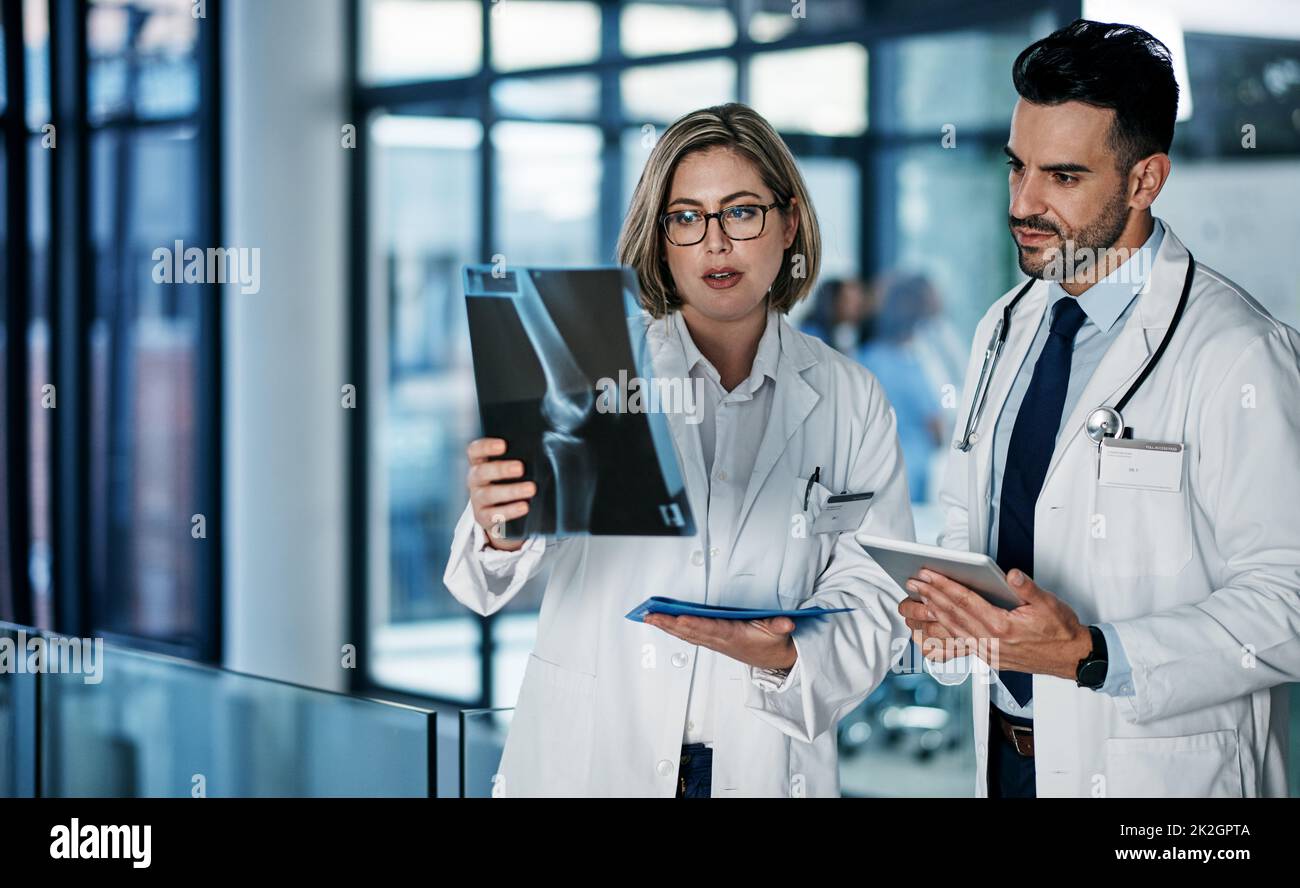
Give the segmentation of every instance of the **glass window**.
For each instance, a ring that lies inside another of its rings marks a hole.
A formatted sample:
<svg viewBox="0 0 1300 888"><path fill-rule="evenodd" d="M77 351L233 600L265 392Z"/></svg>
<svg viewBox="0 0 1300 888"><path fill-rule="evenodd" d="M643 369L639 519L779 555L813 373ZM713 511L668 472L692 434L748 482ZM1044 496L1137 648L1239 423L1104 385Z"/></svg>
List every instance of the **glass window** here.
<svg viewBox="0 0 1300 888"><path fill-rule="evenodd" d="M686 113L701 108L736 100L736 65L728 59L711 60L646 66L625 70L620 76L624 114L631 120L669 123Z"/></svg>
<svg viewBox="0 0 1300 888"><path fill-rule="evenodd" d="M480 618L454 600L441 585L453 530L465 505L466 444L479 433L459 267L477 259L481 223L478 190L482 127L478 120L380 115L371 125L370 211L371 327L379 354L373 364L384 374L371 441L372 512L387 519L371 527L371 576L369 604L372 643L371 678L385 685L451 699L476 700L480 695Z"/></svg>
<svg viewBox="0 0 1300 888"><path fill-rule="evenodd" d="M41 135L29 137L28 163L29 213L29 310L27 344L28 354L29 491L30 545L26 558L35 626L52 629L53 607L51 565L53 538L51 498L53 475L53 416L58 403L53 370L52 345L53 338L50 322L50 214L52 150L41 146Z"/></svg>
<svg viewBox="0 0 1300 888"><path fill-rule="evenodd" d="M9 288L7 236L8 213L0 213L0 264L7 272L0 277L0 328L0 503L5 504L0 509L0 620L12 621L15 616L15 603L12 586L12 562L10 543L9 505L11 501L9 486L9 433L11 418L8 405L9 346ZM8 207L8 166L4 143L0 139L0 207ZM3 53L0 51L0 70L3 70ZM0 29L0 47L4 32Z"/></svg>
<svg viewBox="0 0 1300 888"><path fill-rule="evenodd" d="M791 36L823 34L829 36L833 32L840 32L863 25L866 4L859 0L801 0L750 0L742 5L742 9L753 10L749 13L747 28L750 39L761 44Z"/></svg>
<svg viewBox="0 0 1300 888"><path fill-rule="evenodd" d="M23 10L24 16L23 28L25 49L26 102L26 115L29 128L37 132L43 124L50 123L50 88L49 21L47 0L24 0Z"/></svg>
<svg viewBox="0 0 1300 888"><path fill-rule="evenodd" d="M506 263L557 265L599 262L597 242L597 211L600 193L602 136L594 126L505 122L494 126L491 137L496 153L495 241L490 252L504 254Z"/></svg>
<svg viewBox="0 0 1300 888"><path fill-rule="evenodd" d="M199 409L211 409L211 400L200 396L197 383L200 340L199 301L215 297L204 283L154 282L162 263L189 262L184 252L206 244L198 213L198 147L194 127L101 130L92 137L91 179L94 304L89 336L91 389L90 434L92 617L98 629L196 647L208 621L198 610L198 572L203 544L190 536L200 473L211 469L197 464L196 416Z"/></svg>
<svg viewBox="0 0 1300 888"><path fill-rule="evenodd" d="M8 107L6 64L5 66L6 51L3 38L4 36L4 25L2 20L0 20L0 112L2 112Z"/></svg>
<svg viewBox="0 0 1300 888"><path fill-rule="evenodd" d="M28 137L27 208L28 292L27 296L28 480L29 543L24 554L35 625L47 628L52 625L51 553L52 549L53 411L57 406L57 390L45 388L54 384L50 314L50 247L51 149L41 147L40 128L50 122L49 21L47 0L24 0L22 29L26 92L26 125L34 135Z"/></svg>
<svg viewBox="0 0 1300 888"><path fill-rule="evenodd" d="M572 0L501 0L493 6L491 16L492 63L495 70L508 71L592 62L599 58L601 19L599 7L595 3Z"/></svg>
<svg viewBox="0 0 1300 888"><path fill-rule="evenodd" d="M650 124L644 124L640 128L624 130L621 141L623 180L621 192L622 198L619 217L621 222L659 134L658 128Z"/></svg>
<svg viewBox="0 0 1300 888"><path fill-rule="evenodd" d="M198 107L198 64L196 55L199 21L192 16L192 0L155 0L130 4L115 0L94 0L87 13L87 40L90 57L89 114L92 121L132 115L148 119L161 119L193 113Z"/></svg>
<svg viewBox="0 0 1300 888"><path fill-rule="evenodd" d="M860 354L861 361L880 378L899 415L900 436L908 469L918 540L933 542L942 526L942 512L937 503L938 488L956 414L956 400L943 394L960 391L974 327L989 305L1020 278L1006 225L1007 183L1000 147L971 142L947 150L936 144L887 150L877 166L879 189L890 196L883 210L895 220L882 248L882 264L873 282L874 337Z"/></svg>
<svg viewBox="0 0 1300 888"><path fill-rule="evenodd" d="M1019 278L1013 245L1006 226L1007 187L1006 170L1000 147L962 146L946 150L937 144L905 148L888 154L886 162L896 190L897 250L892 265L909 269L927 268L939 290L947 316L967 343L987 307Z"/></svg>
<svg viewBox="0 0 1300 888"><path fill-rule="evenodd" d="M479 0L363 0L361 12L361 80L371 84L384 84L418 80L469 76L480 70L482 59L482 8Z"/></svg>
<svg viewBox="0 0 1300 888"><path fill-rule="evenodd" d="M1029 43L1051 31L1050 19L1038 16L996 29L921 35L900 39L882 47L895 71L893 81L898 87L889 100L894 113L880 123L891 131L916 132L938 132L944 125L1007 128L1017 98L1010 74L1013 61ZM953 71L961 71L961 77L953 77Z"/></svg>
<svg viewBox="0 0 1300 888"><path fill-rule="evenodd" d="M867 127L867 51L857 43L757 54L750 62L751 105L780 131L846 136L861 134Z"/></svg>
<svg viewBox="0 0 1300 888"><path fill-rule="evenodd" d="M860 274L861 176L858 164L849 159L813 157L799 157L798 162L817 213L823 248L821 274L825 277L852 277Z"/></svg>
<svg viewBox="0 0 1300 888"><path fill-rule="evenodd" d="M505 117L543 118L557 119L572 118L591 119L598 115L600 82L594 75L567 75L547 77L509 78L497 81L492 87L492 97L499 115Z"/></svg>
<svg viewBox="0 0 1300 888"><path fill-rule="evenodd" d="M691 5L675 3L631 2L620 8L620 43L622 52L629 56L648 56L730 46L736 39L735 22L729 9L719 0L705 0Z"/></svg>

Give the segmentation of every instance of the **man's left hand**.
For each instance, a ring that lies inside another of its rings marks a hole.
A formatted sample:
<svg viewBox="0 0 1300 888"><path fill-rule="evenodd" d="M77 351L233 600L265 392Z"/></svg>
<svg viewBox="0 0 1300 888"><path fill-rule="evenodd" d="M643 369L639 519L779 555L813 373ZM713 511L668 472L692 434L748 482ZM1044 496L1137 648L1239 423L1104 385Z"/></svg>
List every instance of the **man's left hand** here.
<svg viewBox="0 0 1300 888"><path fill-rule="evenodd" d="M1091 635L1071 608L1050 592L1040 587L1021 571L1012 569L1007 579L1024 604L1010 611L996 607L965 586L931 570L923 570L907 582L908 589L922 597L927 612L913 629L921 631L925 637L964 639L997 639L995 662L989 664L992 668L1051 675L1069 679L1076 678L1078 664L1092 649ZM909 617L909 627L915 621Z"/></svg>

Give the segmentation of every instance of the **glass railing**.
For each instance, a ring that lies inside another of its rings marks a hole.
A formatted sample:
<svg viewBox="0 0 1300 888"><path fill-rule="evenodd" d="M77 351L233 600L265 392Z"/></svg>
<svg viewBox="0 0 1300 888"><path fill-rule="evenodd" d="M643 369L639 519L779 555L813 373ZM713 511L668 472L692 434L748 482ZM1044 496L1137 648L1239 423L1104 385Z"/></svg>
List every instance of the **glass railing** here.
<svg viewBox="0 0 1300 888"><path fill-rule="evenodd" d="M461 798L506 797L507 789L499 770L505 740L514 712L514 708L461 709L459 724L459 778Z"/></svg>
<svg viewBox="0 0 1300 888"><path fill-rule="evenodd" d="M37 677L26 670L25 650L27 630L0 622L0 798L34 796L37 788L38 739L37 724Z"/></svg>
<svg viewBox="0 0 1300 888"><path fill-rule="evenodd" d="M0 797L259 796L307 797L436 795L436 712L429 710L300 686L110 644L60 638L35 630L0 622ZM466 798L509 796L499 768L514 709L464 709L459 712L457 774L446 772L443 789ZM1290 794L1300 795L1300 684L1291 687ZM846 770L873 764L841 734L841 758ZM859 737L853 742L869 748L877 732L869 740ZM878 774L879 761L867 769Z"/></svg>
<svg viewBox="0 0 1300 888"><path fill-rule="evenodd" d="M0 796L95 797L342 797L418 797L435 795L436 712L429 710L310 688L87 639L68 639L0 623L0 646L25 638L24 669L0 669ZM32 657L38 648L44 657L43 667L34 673Z"/></svg>

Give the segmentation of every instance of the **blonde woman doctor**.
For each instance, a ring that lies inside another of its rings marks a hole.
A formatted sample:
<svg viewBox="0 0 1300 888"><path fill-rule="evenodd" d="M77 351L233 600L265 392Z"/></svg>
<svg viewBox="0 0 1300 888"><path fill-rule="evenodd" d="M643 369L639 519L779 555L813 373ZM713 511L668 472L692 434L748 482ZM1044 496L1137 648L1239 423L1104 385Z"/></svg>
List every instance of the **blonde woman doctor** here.
<svg viewBox="0 0 1300 888"><path fill-rule="evenodd" d="M656 145L637 186L619 243L619 260L638 272L644 313L635 329L661 378L702 380L704 395L698 424L677 413L667 415L699 534L688 538L534 537L518 542L493 537L490 527L525 514L534 489L502 439L480 439L469 444L469 503L456 529L444 582L457 599L484 616L502 608L530 578L549 566L534 650L527 665L496 785L506 796L567 795L690 797L838 795L835 723L875 689L909 637L896 608L902 593L854 542L852 533L814 533L815 519L832 494L873 492L860 531L911 540L914 528L893 413L879 385L865 369L791 326L784 315L814 284L821 254L818 227L804 182L787 147L766 121L745 105L730 104L693 112L669 126ZM653 615L643 624L624 619L627 612L652 594L728 607L851 607L850 613L796 622L786 618L750 622Z"/></svg>

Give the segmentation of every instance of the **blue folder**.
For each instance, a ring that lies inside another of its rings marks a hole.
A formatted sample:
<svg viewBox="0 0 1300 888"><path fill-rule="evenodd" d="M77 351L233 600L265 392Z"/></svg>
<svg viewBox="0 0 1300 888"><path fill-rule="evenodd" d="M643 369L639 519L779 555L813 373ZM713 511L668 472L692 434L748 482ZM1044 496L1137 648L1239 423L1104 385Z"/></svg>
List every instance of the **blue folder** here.
<svg viewBox="0 0 1300 888"><path fill-rule="evenodd" d="M626 614L627 619L642 623L646 614L659 613L675 616L694 616L718 619L751 620L783 616L795 619L848 612L850 608L838 608L834 609L819 607L803 608L790 610L729 607L681 601L667 597L653 596Z"/></svg>

